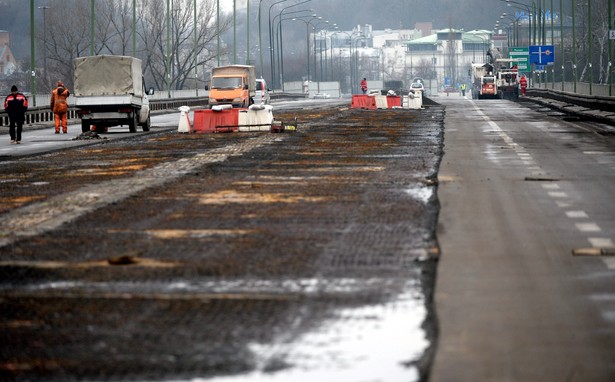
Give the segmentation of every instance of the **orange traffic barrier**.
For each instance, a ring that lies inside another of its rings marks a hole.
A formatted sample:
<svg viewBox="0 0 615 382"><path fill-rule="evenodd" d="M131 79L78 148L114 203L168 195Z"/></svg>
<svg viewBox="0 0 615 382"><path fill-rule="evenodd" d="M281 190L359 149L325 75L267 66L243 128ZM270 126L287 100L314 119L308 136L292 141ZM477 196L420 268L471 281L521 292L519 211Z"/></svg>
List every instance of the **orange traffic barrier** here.
<svg viewBox="0 0 615 382"><path fill-rule="evenodd" d="M401 107L401 97L399 96L386 96L388 108L390 109L394 107Z"/></svg>
<svg viewBox="0 0 615 382"><path fill-rule="evenodd" d="M374 96L366 95L353 95L352 97L351 108L358 108L374 110L377 109L375 97Z"/></svg>
<svg viewBox="0 0 615 382"><path fill-rule="evenodd" d="M194 113L193 132L202 133L227 132L238 131L238 121L239 109L229 109L216 111L209 109L205 109L203 110L195 110Z"/></svg>

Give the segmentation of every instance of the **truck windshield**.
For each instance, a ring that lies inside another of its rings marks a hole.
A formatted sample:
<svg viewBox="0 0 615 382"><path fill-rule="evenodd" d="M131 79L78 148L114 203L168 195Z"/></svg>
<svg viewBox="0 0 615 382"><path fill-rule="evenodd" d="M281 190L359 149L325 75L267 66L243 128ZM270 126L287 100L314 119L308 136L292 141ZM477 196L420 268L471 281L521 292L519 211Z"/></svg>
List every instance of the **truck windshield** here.
<svg viewBox="0 0 615 382"><path fill-rule="evenodd" d="M231 89L242 88L242 78L238 77L214 77L212 81L212 88L221 89Z"/></svg>

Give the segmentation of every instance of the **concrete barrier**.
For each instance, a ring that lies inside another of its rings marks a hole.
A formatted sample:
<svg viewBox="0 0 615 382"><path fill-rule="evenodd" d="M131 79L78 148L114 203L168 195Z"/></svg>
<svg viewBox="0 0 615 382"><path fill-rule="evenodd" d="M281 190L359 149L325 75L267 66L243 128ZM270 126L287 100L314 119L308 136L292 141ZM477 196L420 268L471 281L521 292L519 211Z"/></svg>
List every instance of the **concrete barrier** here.
<svg viewBox="0 0 615 382"><path fill-rule="evenodd" d="M369 95L353 95L352 98L351 104L351 108L357 108L373 110L377 109L376 100L377 99L373 96Z"/></svg>
<svg viewBox="0 0 615 382"><path fill-rule="evenodd" d="M238 121L239 109L229 109L218 111L207 109L195 110L192 131L198 133L230 132L237 131L238 129Z"/></svg>
<svg viewBox="0 0 615 382"><path fill-rule="evenodd" d="M253 105L248 109L243 109L239 110L238 121L238 128L240 132L261 131L270 131L274 119L272 111L273 107L269 105Z"/></svg>

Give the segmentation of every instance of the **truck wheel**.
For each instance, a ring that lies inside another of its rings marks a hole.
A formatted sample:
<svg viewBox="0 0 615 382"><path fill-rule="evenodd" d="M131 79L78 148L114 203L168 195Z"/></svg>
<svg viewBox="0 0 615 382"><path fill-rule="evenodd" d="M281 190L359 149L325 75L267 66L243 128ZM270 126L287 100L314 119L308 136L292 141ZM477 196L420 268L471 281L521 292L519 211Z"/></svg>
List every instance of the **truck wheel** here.
<svg viewBox="0 0 615 382"><path fill-rule="evenodd" d="M84 133L90 131L90 123L88 121L84 120L82 120L81 123L82 132Z"/></svg>
<svg viewBox="0 0 615 382"><path fill-rule="evenodd" d="M133 116L131 121L129 121L128 128L129 126L129 131L134 134L137 130L138 122L138 115L136 110L134 111L133 112Z"/></svg>
<svg viewBox="0 0 615 382"><path fill-rule="evenodd" d="M149 116L148 117L145 123L141 125L144 132L146 132L150 131L151 124L151 120Z"/></svg>

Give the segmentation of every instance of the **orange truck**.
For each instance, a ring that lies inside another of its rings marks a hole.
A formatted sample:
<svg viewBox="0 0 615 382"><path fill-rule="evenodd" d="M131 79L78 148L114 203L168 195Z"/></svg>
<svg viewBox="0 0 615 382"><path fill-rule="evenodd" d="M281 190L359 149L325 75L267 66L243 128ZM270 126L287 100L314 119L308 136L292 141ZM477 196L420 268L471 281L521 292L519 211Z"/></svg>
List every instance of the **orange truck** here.
<svg viewBox="0 0 615 382"><path fill-rule="evenodd" d="M256 90L256 84L255 67L248 65L230 65L212 68L210 86L205 88L209 91L209 103L210 107L221 105L231 105L238 108L246 108L252 104Z"/></svg>

